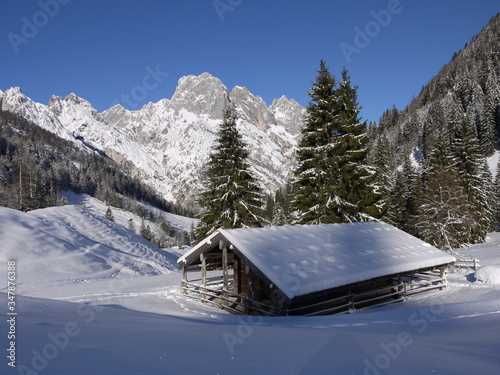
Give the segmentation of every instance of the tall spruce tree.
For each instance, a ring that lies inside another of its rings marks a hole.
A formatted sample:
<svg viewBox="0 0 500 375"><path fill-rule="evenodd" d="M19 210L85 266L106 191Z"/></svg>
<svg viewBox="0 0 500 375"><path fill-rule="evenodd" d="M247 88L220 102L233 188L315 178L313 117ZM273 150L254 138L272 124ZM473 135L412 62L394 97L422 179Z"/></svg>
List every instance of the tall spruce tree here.
<svg viewBox="0 0 500 375"><path fill-rule="evenodd" d="M441 134L436 140L432 147L428 148L428 154L424 161L424 171L423 175L424 191L419 218L417 225L423 238L438 247L443 249L456 248L472 243L483 242L490 227L493 214L492 209L493 204L491 175L484 159L478 139L476 127L471 120L452 107L446 118L446 122L440 129Z"/></svg>
<svg viewBox="0 0 500 375"><path fill-rule="evenodd" d="M330 72L324 60L321 60L316 79L312 84L312 90L308 93L311 99L307 108L307 114L304 127L302 131L302 136L297 153L298 167L295 171L293 180L294 190L292 201L293 210L298 214L298 224L315 224L324 222L325 211L327 198L325 194L326 177L328 168L325 162L326 157L325 148L330 143L330 136L335 117L335 101L336 79Z"/></svg>
<svg viewBox="0 0 500 375"><path fill-rule="evenodd" d="M384 207L378 202L380 198L375 181L376 169L367 165L368 139L366 122L361 122L359 115L360 109L357 99L357 86L352 86L347 70L343 68L341 81L337 84L336 79L332 76L323 60L321 60L318 74L309 94L312 98L307 109L307 116L302 138L297 155L299 166L295 173L294 187L295 193L293 202L294 208L298 214L298 223L305 224L332 223L362 221L381 216Z"/></svg>
<svg viewBox="0 0 500 375"><path fill-rule="evenodd" d="M409 233L416 236L420 235L416 226L422 197L421 181L418 171L412 166L409 157L404 162L401 168L396 170L391 182L387 199L388 203L388 210L383 220Z"/></svg>
<svg viewBox="0 0 500 375"><path fill-rule="evenodd" d="M260 227L264 220L261 215L263 203L263 195L259 186L251 173L247 161L248 154L247 147L237 129L235 110L230 106L225 109L222 122L209 160L206 167L206 175L205 188L198 202L202 209L200 216L200 224L197 230L197 237L201 240L221 227L226 229L248 227Z"/></svg>
<svg viewBox="0 0 500 375"><path fill-rule="evenodd" d="M496 177L493 184L493 191L492 195L493 211L492 221L490 230L495 231L500 231L500 162L497 165Z"/></svg>
<svg viewBox="0 0 500 375"><path fill-rule="evenodd" d="M432 148L428 148L423 168L424 172L422 176L424 185L423 192L417 225L420 235L424 240L441 249L449 249L459 247L467 241L467 233L466 216L470 209L463 186L462 178L454 166L450 157L451 147L450 135L445 127L441 137L437 138Z"/></svg>
<svg viewBox="0 0 500 375"><path fill-rule="evenodd" d="M330 130L329 144L325 147L328 177L328 182L325 187L328 198L326 205L328 214L326 218L327 222L347 222L366 221L382 215L384 207L381 201L381 186L376 185L376 169L367 164L368 148L368 138L366 121L362 122L359 116L360 108L357 98L357 86L352 85L347 71L344 67L342 71L342 79L335 93L334 122Z"/></svg>
<svg viewBox="0 0 500 375"><path fill-rule="evenodd" d="M468 118L456 119L456 115L452 114L448 125L453 133L449 158L451 164L460 176L463 184L463 188L468 202L469 210L466 221L468 230L467 237L467 243L473 243L484 242L487 232L490 227L493 214L493 199L492 194L493 188L492 177L482 153L475 126Z"/></svg>

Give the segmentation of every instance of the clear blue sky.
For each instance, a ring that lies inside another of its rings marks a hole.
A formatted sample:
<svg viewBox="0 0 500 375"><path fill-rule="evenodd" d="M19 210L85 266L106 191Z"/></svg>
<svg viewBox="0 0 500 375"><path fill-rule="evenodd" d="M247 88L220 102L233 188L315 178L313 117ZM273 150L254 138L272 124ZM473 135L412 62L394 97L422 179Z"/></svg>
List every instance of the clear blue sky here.
<svg viewBox="0 0 500 375"><path fill-rule="evenodd" d="M112 1L108 0L17 0L4 2L0 14L0 90L19 85L24 93L36 101L46 104L52 95L65 96L72 92L90 101L98 111L102 111L122 100L124 95L132 95L136 109L149 102L171 97L181 76L208 72L220 78L229 89L237 85L244 86L270 104L272 99L285 95L306 106L309 99L307 94L321 58L325 59L334 75L339 76L343 66L348 67L353 83L359 85L359 99L364 119L376 121L385 110L395 104L402 109L457 51L485 26L500 9L499 0L313 0L307 1L275 0L135 0ZM359 29L368 35L359 37Z"/></svg>

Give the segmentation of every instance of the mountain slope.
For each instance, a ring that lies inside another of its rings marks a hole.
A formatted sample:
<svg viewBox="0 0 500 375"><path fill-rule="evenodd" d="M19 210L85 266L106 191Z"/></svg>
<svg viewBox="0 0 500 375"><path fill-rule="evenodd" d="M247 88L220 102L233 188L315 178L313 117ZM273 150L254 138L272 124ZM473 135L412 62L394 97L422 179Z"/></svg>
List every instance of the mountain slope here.
<svg viewBox="0 0 500 375"><path fill-rule="evenodd" d="M437 121L432 117L449 116L453 113L473 123L477 131L477 136L485 156L491 156L500 146L500 12L488 24L464 49L456 53L448 64L426 85L422 89L419 95L402 112L395 108L386 111L379 122L379 126L372 128L372 141L375 147L387 140L393 169L403 163L416 149L423 150L428 139L434 137L435 133L441 134L445 127L444 120Z"/></svg>
<svg viewBox="0 0 500 375"><path fill-rule="evenodd" d="M71 279L81 279L91 274L97 278L132 277L139 275L156 275L165 274L177 269L174 257L167 258L167 254L135 234L126 230L123 226L108 221L76 206L64 206L47 208L26 213L6 208L0 206L0 237L2 241L1 264L16 258L22 266L23 281L33 283Z"/></svg>
<svg viewBox="0 0 500 375"><path fill-rule="evenodd" d="M165 99L145 105L140 111L129 111L117 105L101 113L97 112L88 101L71 94L64 98L53 96L47 106L32 101L17 88L8 89L1 97L1 109L18 115L63 138L81 145L103 151L125 169L151 186L167 200L194 207L196 197L202 185L203 166L207 160L225 107L230 103L236 107L239 117L238 126L249 147L251 168L267 192L274 192L285 184L295 163L294 153L305 113L304 109L294 101L281 97L268 107L260 97L253 96L246 88L236 87L230 93L220 80L207 73L199 75L182 77L171 100Z"/></svg>

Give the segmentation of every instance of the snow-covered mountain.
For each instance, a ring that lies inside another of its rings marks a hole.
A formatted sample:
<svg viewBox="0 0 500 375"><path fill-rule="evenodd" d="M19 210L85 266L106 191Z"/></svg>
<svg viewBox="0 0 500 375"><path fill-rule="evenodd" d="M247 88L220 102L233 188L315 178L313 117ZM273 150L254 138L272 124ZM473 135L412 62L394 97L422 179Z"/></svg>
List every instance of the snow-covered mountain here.
<svg viewBox="0 0 500 375"><path fill-rule="evenodd" d="M272 192L285 184L293 169L295 161L294 155L306 110L292 99L284 97L274 100L271 106L267 106L263 99L250 93L246 88L237 86L230 92L219 79L207 73L197 76L191 75L180 78L176 91L171 99L163 99L156 103L149 103L139 110L131 111L117 105L101 113L94 109L89 102L71 93L65 98L53 96L47 105L36 103L21 92L20 88L11 88L0 94L1 110L15 113L49 131L65 139L71 140L85 147L101 150L131 172L152 186L168 200L192 206L202 185L203 167L209 156L225 107L230 103L234 104L239 115L238 126L250 150L250 164L255 174L267 192Z"/></svg>

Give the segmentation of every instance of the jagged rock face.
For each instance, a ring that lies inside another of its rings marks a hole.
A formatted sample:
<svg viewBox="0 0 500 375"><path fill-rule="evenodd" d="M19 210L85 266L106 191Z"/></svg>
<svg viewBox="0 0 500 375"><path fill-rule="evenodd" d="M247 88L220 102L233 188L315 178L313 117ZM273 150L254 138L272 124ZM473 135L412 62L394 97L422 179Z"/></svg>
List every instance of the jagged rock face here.
<svg viewBox="0 0 500 375"><path fill-rule="evenodd" d="M303 107L293 99L289 99L283 96L278 99L274 99L270 107L269 106L270 111L273 115L276 120L278 125L280 125L293 135L298 136L301 132L301 130L305 121L306 111L304 107Z"/></svg>
<svg viewBox="0 0 500 375"><path fill-rule="evenodd" d="M101 113L97 112L88 101L71 94L64 98L53 96L47 106L35 102L22 94L19 88L8 89L2 96L2 109L17 113L46 129L85 147L89 145L103 151L125 168L152 186L166 199L195 208L196 200L203 183L203 170L210 153L221 121L224 108L230 103L235 106L239 117L238 127L250 151L249 162L253 172L267 192L273 192L285 184L295 166L295 152L299 135L304 119L305 109L292 100L283 97L274 101L270 107L259 97L254 96L244 87L235 87L230 94L221 81L207 73L197 76L187 76L180 79L179 84L171 100L163 99L156 103L149 103L139 110L131 111L117 105Z"/></svg>
<svg viewBox="0 0 500 375"><path fill-rule="evenodd" d="M64 139L74 139L71 135L62 125L57 118L57 116L44 105L33 101L22 93L20 87L15 87L5 91L2 97L2 110L5 111L15 113L26 119L55 134Z"/></svg>
<svg viewBox="0 0 500 375"><path fill-rule="evenodd" d="M253 96L245 87L236 86L232 91L230 95L231 103L236 107L239 117L240 118L247 121L252 124L256 125L261 130L269 129L269 125L276 124L276 120L270 112L266 104L263 99L257 96Z"/></svg>
<svg viewBox="0 0 500 375"><path fill-rule="evenodd" d="M171 106L178 111L183 109L196 115L205 115L213 119L223 119L223 111L229 101L228 94L228 90L218 78L214 77L207 73L204 73L199 76L192 75L183 77L179 79L177 88L171 100Z"/></svg>

